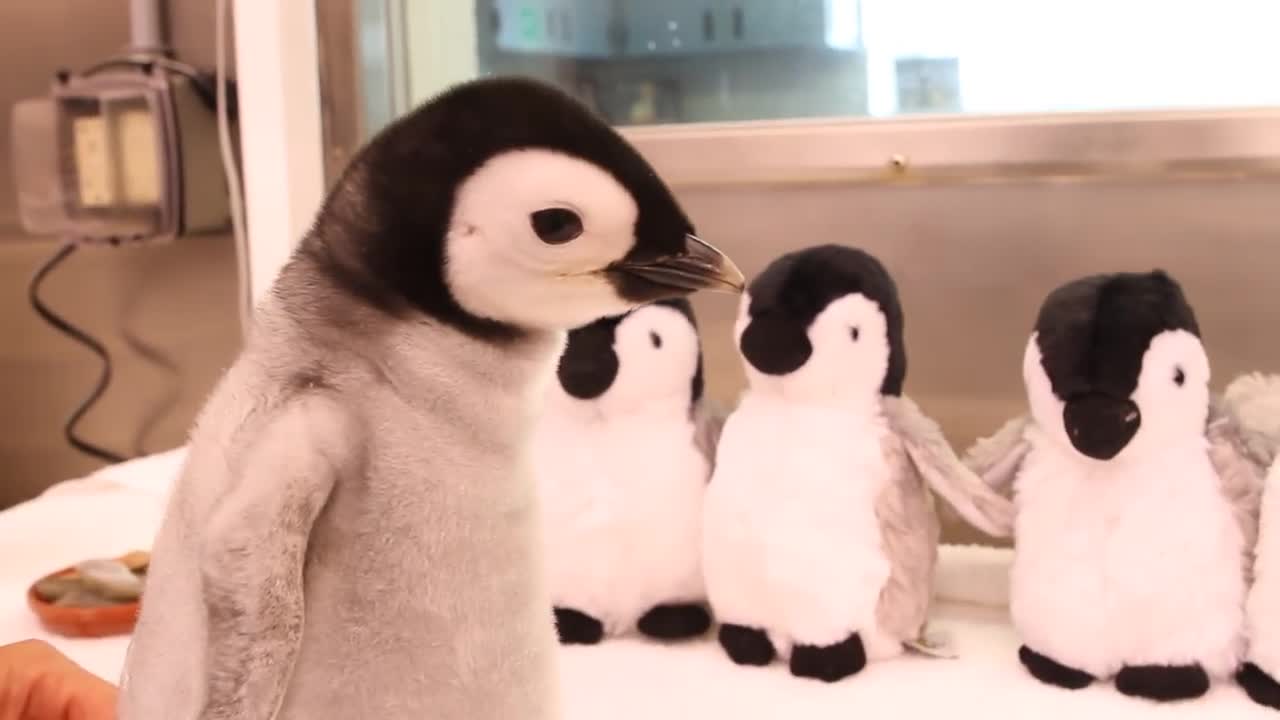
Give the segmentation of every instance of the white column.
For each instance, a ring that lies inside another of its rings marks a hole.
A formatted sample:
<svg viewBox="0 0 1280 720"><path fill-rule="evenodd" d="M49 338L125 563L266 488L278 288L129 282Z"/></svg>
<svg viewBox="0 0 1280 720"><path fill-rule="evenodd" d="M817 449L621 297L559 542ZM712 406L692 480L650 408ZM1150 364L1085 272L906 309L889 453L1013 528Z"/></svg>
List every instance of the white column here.
<svg viewBox="0 0 1280 720"><path fill-rule="evenodd" d="M324 181L315 11L311 1L277 0L234 0L234 40L237 75L242 174L244 179L246 227L249 250L251 292L255 303L260 300L288 259L293 248L309 227L323 199Z"/></svg>

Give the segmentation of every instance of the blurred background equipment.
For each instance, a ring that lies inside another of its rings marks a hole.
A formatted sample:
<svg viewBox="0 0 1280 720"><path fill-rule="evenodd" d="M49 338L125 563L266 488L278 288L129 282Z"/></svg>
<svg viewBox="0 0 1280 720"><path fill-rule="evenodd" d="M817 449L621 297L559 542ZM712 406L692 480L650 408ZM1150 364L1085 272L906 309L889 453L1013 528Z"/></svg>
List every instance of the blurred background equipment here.
<svg viewBox="0 0 1280 720"><path fill-rule="evenodd" d="M38 317L97 356L100 366L95 385L64 423L64 438L79 452L98 461L120 461L134 452L81 438L78 426L113 378L113 357L108 344L55 308L68 300L46 301L46 284L71 257L92 246L91 255L123 253L133 246L164 246L183 238L207 237L239 228L238 176L230 127L236 112L233 82L225 74L225 12L216 16L215 53L198 67L175 52L169 29L177 0L115 0L117 17L127 20L129 44L119 53L88 58L82 53L68 53L46 77L46 93L15 98L9 111L8 164L13 171L13 209L19 234L0 233L0 240L40 237L60 244L30 276L27 298ZM165 351L122 328L125 345L143 359L177 376L181 368ZM28 8L23 16L35 27L41 14L59 12L55 5L44 9ZM74 24L85 16L68 7L64 24ZM110 33L110 22L78 33ZM162 411L171 409L178 397L168 392ZM247 294L241 291L241 315L247 314ZM23 23L4 23L9 32L18 32ZM240 276L248 254L238 253ZM5 42L11 49L22 50L21 42ZM0 506L4 505L5 488L0 488Z"/></svg>

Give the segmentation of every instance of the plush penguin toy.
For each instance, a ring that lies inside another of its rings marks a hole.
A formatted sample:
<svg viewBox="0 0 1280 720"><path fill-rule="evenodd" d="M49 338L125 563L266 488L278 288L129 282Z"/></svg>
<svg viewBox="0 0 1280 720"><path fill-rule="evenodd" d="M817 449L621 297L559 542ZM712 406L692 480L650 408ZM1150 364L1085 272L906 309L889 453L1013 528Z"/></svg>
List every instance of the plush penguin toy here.
<svg viewBox="0 0 1280 720"><path fill-rule="evenodd" d="M124 668L120 720L305 720L377 718L381 720L547 720L560 717L554 625L540 551L540 518L529 455L531 434L567 328L702 287L741 288L741 274L719 253L693 236L693 226L650 166L613 130L563 93L530 80L496 78L458 85L388 126L352 160L259 310L246 346L199 415L185 463L154 545L146 595Z"/></svg>
<svg viewBox="0 0 1280 720"><path fill-rule="evenodd" d="M1256 550L1253 583L1246 605L1248 638L1247 661L1237 674L1237 681L1255 702L1280 710L1280 462L1273 462L1262 494L1259 535Z"/></svg>
<svg viewBox="0 0 1280 720"><path fill-rule="evenodd" d="M1246 605L1247 651L1246 662L1237 675L1238 682L1255 702L1280 710L1280 461L1276 460L1277 448L1280 444L1280 377L1251 374L1237 379L1224 391L1224 400L1257 442L1251 444L1258 452L1260 462L1269 464L1270 469L1261 492L1258 538L1255 548L1252 582Z"/></svg>
<svg viewBox="0 0 1280 720"><path fill-rule="evenodd" d="M902 394L906 368L903 313L894 282L878 260L857 248L826 244L785 255L766 268L751 284L742 304L735 330L749 385L724 427L705 504L704 569L710 603L720 624L719 643L734 663L760 666L786 656L793 675L832 682L860 671L868 661L894 656L921 636L931 598L939 525L928 489L933 488L974 525L998 537L1009 533L1013 507L961 464L938 427Z"/></svg>
<svg viewBox="0 0 1280 720"><path fill-rule="evenodd" d="M705 634L711 622L705 603L700 552L703 497L710 475L719 415L704 401L700 342L692 308L686 299L660 302L571 331L534 438L535 471L542 496L547 561L559 637L565 644L588 644L634 629L654 639L677 640Z"/></svg>
<svg viewBox="0 0 1280 720"><path fill-rule="evenodd" d="M1023 370L1031 416L1014 421L970 452L968 461L995 489L1012 485L1017 511L1010 603L1013 622L1024 643L1018 655L1031 675L1046 683L1076 690L1109 678L1122 693L1165 702L1204 695L1214 678L1231 677L1244 657L1244 604L1262 468L1229 408L1209 393L1210 366L1193 311L1178 283L1163 271L1088 276L1052 291L1042 306L1024 355Z"/></svg>

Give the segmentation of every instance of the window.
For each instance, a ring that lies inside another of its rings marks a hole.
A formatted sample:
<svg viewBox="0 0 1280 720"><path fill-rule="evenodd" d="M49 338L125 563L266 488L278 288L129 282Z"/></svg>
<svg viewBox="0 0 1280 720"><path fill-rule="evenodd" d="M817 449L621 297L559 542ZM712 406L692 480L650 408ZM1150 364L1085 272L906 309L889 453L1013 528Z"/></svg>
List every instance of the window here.
<svg viewBox="0 0 1280 720"><path fill-rule="evenodd" d="M710 0L454 0L428 3L399 0L359 0L359 59L366 133L450 84L481 75L516 73L541 78L567 89L619 126L754 120L1168 109L1237 108L1280 105L1280 4L1271 0Z"/></svg>

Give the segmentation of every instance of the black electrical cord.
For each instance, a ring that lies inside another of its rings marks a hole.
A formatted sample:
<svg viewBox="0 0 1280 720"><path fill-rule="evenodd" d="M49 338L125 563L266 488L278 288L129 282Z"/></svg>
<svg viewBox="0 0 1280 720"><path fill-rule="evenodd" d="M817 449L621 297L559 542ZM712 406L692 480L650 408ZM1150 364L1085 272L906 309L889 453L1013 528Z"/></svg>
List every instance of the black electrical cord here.
<svg viewBox="0 0 1280 720"><path fill-rule="evenodd" d="M102 368L96 385L90 394L69 417L64 427L65 438L74 447L84 453L111 463L122 462L127 458L80 439L75 432L75 426L104 392L110 382L112 366L110 356L104 346L85 332L74 326L48 308L39 297L40 287L47 275L76 250L78 246L73 242L67 242L52 257L39 267L31 279L28 290L28 295L31 306L44 320L64 334L88 348L102 360Z"/></svg>

